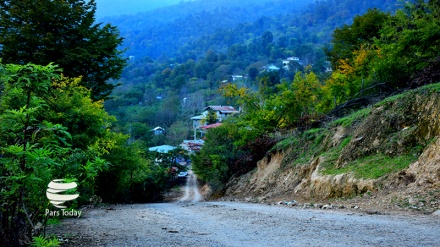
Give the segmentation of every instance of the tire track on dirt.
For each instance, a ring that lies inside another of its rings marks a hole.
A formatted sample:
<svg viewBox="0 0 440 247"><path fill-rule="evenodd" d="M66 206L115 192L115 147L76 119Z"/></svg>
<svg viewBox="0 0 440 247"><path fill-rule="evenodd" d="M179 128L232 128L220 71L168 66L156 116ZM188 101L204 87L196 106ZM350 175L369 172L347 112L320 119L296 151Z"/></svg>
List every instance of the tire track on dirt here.
<svg viewBox="0 0 440 247"><path fill-rule="evenodd" d="M191 202L193 203L202 201L203 198L200 193L199 190L197 182L197 178L195 174L194 174L192 170L189 170L188 173L189 176L187 177L185 186L184 191L185 189L184 196L178 201L182 202Z"/></svg>

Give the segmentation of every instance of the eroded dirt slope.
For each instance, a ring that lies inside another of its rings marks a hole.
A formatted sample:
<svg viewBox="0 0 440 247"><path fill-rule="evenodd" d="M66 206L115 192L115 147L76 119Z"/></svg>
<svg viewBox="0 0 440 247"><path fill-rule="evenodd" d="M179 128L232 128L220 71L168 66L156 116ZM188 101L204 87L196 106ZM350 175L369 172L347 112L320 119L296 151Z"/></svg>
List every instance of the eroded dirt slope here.
<svg viewBox="0 0 440 247"><path fill-rule="evenodd" d="M283 148L275 149L259 162L256 169L243 176L231 179L226 188L225 197L255 202L297 201L322 205L327 203L340 204L350 207L360 207L370 210L412 210L417 212L430 213L440 210L440 96L438 85L430 86L388 99L368 109L363 115L342 121L330 123L315 132L319 134L298 134L298 138L286 138ZM384 158L389 164L382 170L389 169L390 171L379 177L369 174L369 167L375 166L381 168ZM355 169L349 170L350 166L364 166L362 175L357 174ZM335 173L329 174L326 169L334 169ZM289 140L293 140L291 145L285 145ZM408 161L408 166L402 163ZM347 126L347 121L352 121Z"/></svg>

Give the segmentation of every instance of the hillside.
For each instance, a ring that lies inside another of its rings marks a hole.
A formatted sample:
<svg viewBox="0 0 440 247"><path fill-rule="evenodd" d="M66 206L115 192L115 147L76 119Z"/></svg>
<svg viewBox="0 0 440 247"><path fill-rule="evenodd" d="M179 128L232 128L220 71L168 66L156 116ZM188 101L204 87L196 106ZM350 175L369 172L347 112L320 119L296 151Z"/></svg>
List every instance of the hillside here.
<svg viewBox="0 0 440 247"><path fill-rule="evenodd" d="M312 69L323 81L330 75L324 71L329 67L322 47L329 45L333 30L353 21L354 16L364 14L370 8L377 8L387 12L398 8L396 0L378 1L361 1L361 4L354 4L353 0L316 2L288 0L276 1L261 1L249 0L237 2L223 1L205 1L183 2L177 5L131 16L123 16L107 18L101 20L116 25L124 38L125 56L132 56L117 83L122 84L113 91L112 98L106 101L106 110L117 118L118 122L115 128L150 146L166 144L175 145L192 136L192 132L190 118L208 105L226 105L231 103L218 92L222 81L229 80L232 75L254 74L242 83L254 88L266 74L261 72L263 66L270 64L283 68L283 59L294 56L299 58L303 61L302 65L292 63L292 68L280 70L279 77L288 82L292 81L296 71L303 71L307 65L313 64ZM157 126L169 129L167 139L151 142L147 131Z"/></svg>
<svg viewBox="0 0 440 247"><path fill-rule="evenodd" d="M321 206L326 203L348 207L357 207L378 210L414 210L428 213L440 209L440 118L440 84L434 84L391 97L362 110L355 112L348 116L331 122L320 128L303 132L285 133L277 133L278 142L264 158L258 162L257 168L242 176L232 178L226 186L225 194L226 198L237 198L255 202L299 201Z"/></svg>
<svg viewBox="0 0 440 247"><path fill-rule="evenodd" d="M119 27L122 37L125 37L124 48L129 48L126 52L127 56L136 56L140 58L147 56L155 59L162 55L172 58L176 56L181 48L188 43L198 41L204 36L213 34L221 30L225 30L234 29L237 25L248 22L253 22L264 16L271 17L287 13L295 13L309 2L308 0L294 0L272 1L264 0L260 1L250 0L246 0L237 2L226 0L215 1L209 0L200 1L182 2L175 5L133 15L128 15L113 17L107 17L99 20L103 22L109 22ZM220 37L222 42L224 37Z"/></svg>

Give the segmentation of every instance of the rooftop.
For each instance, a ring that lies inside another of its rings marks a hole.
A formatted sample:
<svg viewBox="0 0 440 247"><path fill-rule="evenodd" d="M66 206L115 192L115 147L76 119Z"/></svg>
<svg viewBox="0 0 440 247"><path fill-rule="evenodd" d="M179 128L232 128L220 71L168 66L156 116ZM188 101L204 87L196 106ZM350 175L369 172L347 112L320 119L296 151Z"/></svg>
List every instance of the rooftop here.
<svg viewBox="0 0 440 247"><path fill-rule="evenodd" d="M238 113L238 112L234 107L230 106L223 106L219 105L221 106L209 106L204 109L206 112L206 110L211 109L215 111L218 111L226 113Z"/></svg>
<svg viewBox="0 0 440 247"><path fill-rule="evenodd" d="M177 148L176 147L168 145L160 145L162 146L151 147L150 146L149 151L154 152L164 153L168 153L168 152L173 150Z"/></svg>
<svg viewBox="0 0 440 247"><path fill-rule="evenodd" d="M205 126L201 126L200 129L207 129L216 128L222 125L222 123L216 123L214 124L207 125Z"/></svg>

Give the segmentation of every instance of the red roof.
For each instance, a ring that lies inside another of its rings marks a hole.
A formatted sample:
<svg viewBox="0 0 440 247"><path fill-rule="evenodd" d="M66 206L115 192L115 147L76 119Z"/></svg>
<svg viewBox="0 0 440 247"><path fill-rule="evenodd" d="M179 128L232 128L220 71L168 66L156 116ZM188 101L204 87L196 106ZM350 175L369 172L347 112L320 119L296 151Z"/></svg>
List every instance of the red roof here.
<svg viewBox="0 0 440 247"><path fill-rule="evenodd" d="M204 143L204 141L200 140L193 141L189 140L184 140L182 144L181 143L182 148L183 148L189 151L200 151Z"/></svg>
<svg viewBox="0 0 440 247"><path fill-rule="evenodd" d="M207 129L216 128L222 125L222 123L214 123L216 124L212 124L200 127L200 129Z"/></svg>

